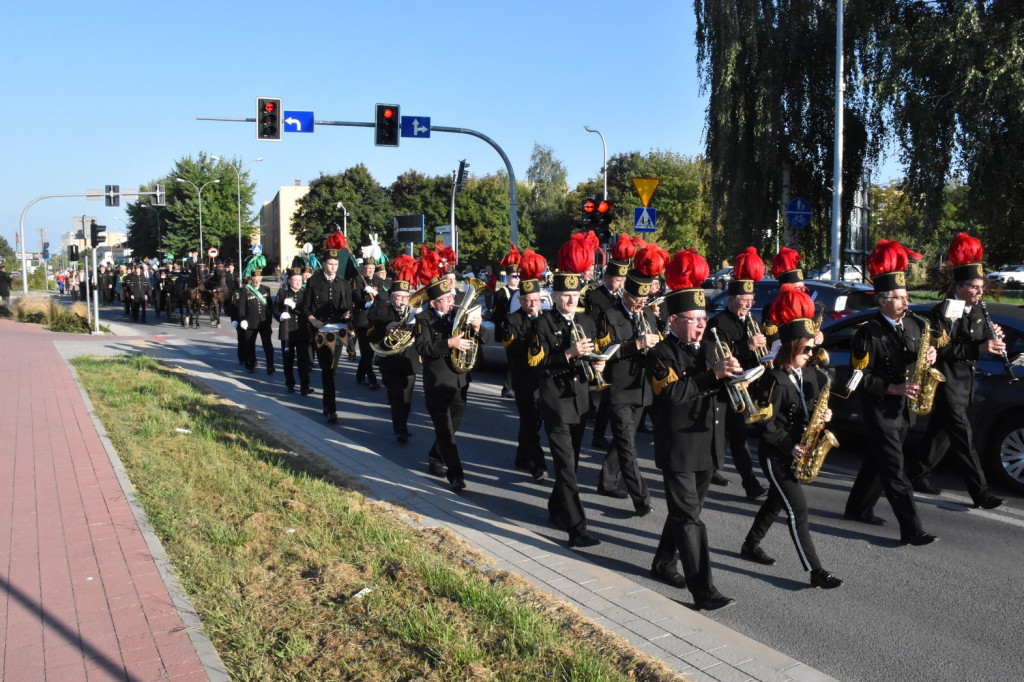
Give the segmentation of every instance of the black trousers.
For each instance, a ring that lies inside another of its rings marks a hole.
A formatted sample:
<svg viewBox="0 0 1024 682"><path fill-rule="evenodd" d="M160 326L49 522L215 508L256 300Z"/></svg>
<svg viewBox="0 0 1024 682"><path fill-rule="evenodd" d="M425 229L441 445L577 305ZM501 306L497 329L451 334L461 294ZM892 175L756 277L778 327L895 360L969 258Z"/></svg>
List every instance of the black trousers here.
<svg viewBox="0 0 1024 682"><path fill-rule="evenodd" d="M466 408L466 399L469 391L467 384L448 401L438 400L432 396L427 396L427 408L435 429L435 439L428 454L428 459L431 466L442 464L447 467L447 477L449 481L464 477L464 473L455 439L456 434Z"/></svg>
<svg viewBox="0 0 1024 682"><path fill-rule="evenodd" d="M323 398L323 413L328 415L336 412L336 373L337 362L344 348L345 339L339 339L335 344L333 350L326 344L318 346L313 342L316 359L321 371Z"/></svg>
<svg viewBox="0 0 1024 682"><path fill-rule="evenodd" d="M746 544L755 545L761 542L773 524L780 511L785 511L787 518L787 525L802 565L805 571L815 570L821 567L808 527L808 509L802 485L795 477L790 466L760 454L760 463L770 486L768 494L757 513L746 537Z"/></svg>
<svg viewBox="0 0 1024 682"><path fill-rule="evenodd" d="M532 472L537 469L546 469L545 455L540 440L540 430L541 426L538 391L520 387L515 390L515 401L519 417L518 440L514 464L516 468L526 469Z"/></svg>
<svg viewBox="0 0 1024 682"><path fill-rule="evenodd" d="M752 460L747 444L747 438L751 429L746 423L744 414L736 413L731 407L727 410L725 420L726 428L725 432L733 463L742 480L744 488L747 492L761 490L761 485L753 471Z"/></svg>
<svg viewBox="0 0 1024 682"><path fill-rule="evenodd" d="M577 533L586 529L586 518L580 497L577 476L577 470L580 450L586 426L584 414L579 423L551 423L545 420L545 427L554 468L555 480L548 504L549 515L556 524L572 533Z"/></svg>
<svg viewBox="0 0 1024 682"><path fill-rule="evenodd" d="M948 451L953 457L962 475L969 493L976 503L988 495L988 484L973 443L972 430L967 414L968 403L951 404L945 386L939 386L925 435L917 452L917 457L910 460L907 467L911 481L926 481ZM964 395L969 395L969 391L963 391Z"/></svg>
<svg viewBox="0 0 1024 682"><path fill-rule="evenodd" d="M598 491L610 492L618 490L620 478L624 480L626 488L635 507L639 508L650 503L650 494L639 468L636 444L636 434L643 411L643 405L618 405L609 407L609 422L611 426L612 443L603 462L597 485Z"/></svg>
<svg viewBox="0 0 1024 682"><path fill-rule="evenodd" d="M692 472L663 472L668 514L654 558L654 566L674 568L678 551L688 589L696 600L701 600L718 594L712 580L709 545L706 528L700 516L713 470Z"/></svg>
<svg viewBox="0 0 1024 682"><path fill-rule="evenodd" d="M408 420L412 406L412 399L416 376L415 374L396 374L381 372L382 381L387 391L387 397L390 408L393 430L396 435L401 435L409 433L408 426Z"/></svg>
<svg viewBox="0 0 1024 682"><path fill-rule="evenodd" d="M281 341L282 360L286 386L293 389L296 383L294 370L297 366L300 387L303 391L309 388L311 367L309 349L309 341L304 338L295 339L290 336L287 342Z"/></svg>
<svg viewBox="0 0 1024 682"><path fill-rule="evenodd" d="M847 515L863 518L873 514L874 506L884 492L899 522L902 538L911 536L922 530L914 501L912 486L904 470L903 444L910 426L904 421L875 424L869 415L867 426L872 447L867 451L848 498L845 511Z"/></svg>
<svg viewBox="0 0 1024 682"><path fill-rule="evenodd" d="M597 392L591 391L591 399L593 402L595 394L599 396L596 412L592 410L595 415L593 429L593 438L604 437L609 419L609 388L603 391Z"/></svg>
<svg viewBox="0 0 1024 682"><path fill-rule="evenodd" d="M357 383L362 383L367 380L371 385L377 384L377 379L374 367L374 352L367 335L369 328L361 327L355 327L355 334L359 349L359 360L356 373Z"/></svg>
<svg viewBox="0 0 1024 682"><path fill-rule="evenodd" d="M256 350L256 341L258 336L264 351L267 370L274 368L274 352L273 337L271 325L268 323L255 328L251 327L243 331L244 363L247 369L253 370L257 365Z"/></svg>
<svg viewBox="0 0 1024 682"><path fill-rule="evenodd" d="M245 342L245 331L240 326L236 327L237 351L238 364L243 365L245 364L246 357Z"/></svg>
<svg viewBox="0 0 1024 682"><path fill-rule="evenodd" d="M140 321L145 322L146 312L146 300L143 298L132 298L130 301L131 316L133 321Z"/></svg>

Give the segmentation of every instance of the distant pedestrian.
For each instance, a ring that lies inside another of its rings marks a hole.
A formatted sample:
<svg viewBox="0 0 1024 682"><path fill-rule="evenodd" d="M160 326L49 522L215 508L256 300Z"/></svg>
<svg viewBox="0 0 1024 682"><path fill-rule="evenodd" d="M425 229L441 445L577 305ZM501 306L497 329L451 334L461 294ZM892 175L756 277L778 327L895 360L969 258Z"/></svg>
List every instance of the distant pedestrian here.
<svg viewBox="0 0 1024 682"><path fill-rule="evenodd" d="M12 278L10 274L6 272L6 267L4 264L0 264L0 304L9 305L10 303L10 297Z"/></svg>

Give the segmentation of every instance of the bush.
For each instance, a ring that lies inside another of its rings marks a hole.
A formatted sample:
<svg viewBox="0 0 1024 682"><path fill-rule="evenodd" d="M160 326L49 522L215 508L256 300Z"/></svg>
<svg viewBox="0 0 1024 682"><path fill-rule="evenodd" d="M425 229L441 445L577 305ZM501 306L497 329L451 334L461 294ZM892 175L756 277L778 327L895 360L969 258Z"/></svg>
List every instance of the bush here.
<svg viewBox="0 0 1024 682"><path fill-rule="evenodd" d="M39 324L49 327L51 331L69 333L90 333L90 328L87 307L82 303L73 304L71 310L66 309L53 299L36 296L20 297L14 305L13 315L19 322Z"/></svg>

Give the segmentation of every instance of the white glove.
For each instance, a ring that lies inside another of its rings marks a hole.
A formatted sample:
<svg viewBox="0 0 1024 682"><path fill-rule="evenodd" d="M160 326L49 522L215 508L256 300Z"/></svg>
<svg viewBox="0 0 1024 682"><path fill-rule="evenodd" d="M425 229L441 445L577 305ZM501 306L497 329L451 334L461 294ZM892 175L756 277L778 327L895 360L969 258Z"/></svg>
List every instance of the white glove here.
<svg viewBox="0 0 1024 682"><path fill-rule="evenodd" d="M282 312L280 315L279 319L282 321L289 319L291 317L290 313L286 312Z"/></svg>
<svg viewBox="0 0 1024 682"><path fill-rule="evenodd" d="M375 296L377 295L377 290L375 287L369 286L364 287L364 292L372 295Z"/></svg>
<svg viewBox="0 0 1024 682"><path fill-rule="evenodd" d="M295 300L294 298L288 298L284 301L283 305L288 308L294 309L295 305L296 305Z"/></svg>
<svg viewBox="0 0 1024 682"><path fill-rule="evenodd" d="M248 324L247 320L242 320L240 323L240 327L244 330L248 330Z"/></svg>
<svg viewBox="0 0 1024 682"><path fill-rule="evenodd" d="M238 327L238 322L236 321L232 321L231 323L233 328L237 329Z"/></svg>

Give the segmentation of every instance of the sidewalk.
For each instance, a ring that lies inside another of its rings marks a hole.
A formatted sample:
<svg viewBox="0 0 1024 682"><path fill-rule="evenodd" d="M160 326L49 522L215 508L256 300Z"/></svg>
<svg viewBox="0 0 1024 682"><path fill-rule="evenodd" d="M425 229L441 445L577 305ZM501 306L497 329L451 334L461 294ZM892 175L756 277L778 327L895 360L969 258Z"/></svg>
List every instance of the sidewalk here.
<svg viewBox="0 0 1024 682"><path fill-rule="evenodd" d="M57 506L54 537L25 546L7 534L0 546L9 558L11 585L3 617L5 644L5 679L43 679L43 665L75 671L79 678L55 674L51 679L84 679L82 669L108 674L87 679L153 680L159 666L175 679L225 679L222 666L199 629L187 600L175 596L176 586L157 590L151 578L165 561L157 541L145 542L149 526L135 522L114 473L121 470L102 433L61 356L149 350L135 328L113 324L114 337L75 337L53 334L32 325L0 322L0 350L6 358L20 358L7 375L9 391L0 401L5 415L20 415L16 425L4 420L0 433L21 446L0 457L9 478L14 510ZM371 497L409 509L409 523L449 528L495 562L484 570L512 570L544 591L561 598L647 654L657 657L694 682L823 681L833 679L616 573L590 563L586 558L438 488L434 480L388 461L320 423L303 418L272 396L257 394L233 377L214 371L199 358L178 348L164 346L156 354L183 368L208 389L269 419L288 437L320 453L367 488ZM111 587L99 595L109 630L102 650L76 628L77 598L86 577L71 569L71 541L84 539L76 550L90 549L93 564L115 563L100 580ZM107 486L100 502L108 515L72 532L60 528L66 495L74 499L80 516L86 508L86 486ZM32 467L57 471L70 455L53 452L53 440L72 453L77 442L82 453L56 487L62 491L59 506L33 478ZM36 658L30 660L12 651L18 628L10 628L17 614L23 623L34 621ZM46 581L56 596L39 589L42 559L36 548L48 547L62 571ZM146 646L119 637L122 617L152 631L138 636ZM59 396L71 397L80 407L61 416L47 409ZM88 641L90 648L69 646L50 662L50 641ZM51 426L49 439L34 442L31 414ZM19 615L14 587L29 595L35 609ZM172 626L167 611L173 602L183 613ZM10 519L15 527L30 521L35 532L36 517L26 512L22 520ZM117 545L103 539L103 528L114 528ZM185 643L193 648L187 661L179 659ZM136 579L150 580L146 588L135 590ZM191 641L181 632L182 622L189 625ZM47 619L48 609L59 616L56 624ZM120 606L127 600L135 606L131 611ZM116 591L131 590L127 598Z"/></svg>

